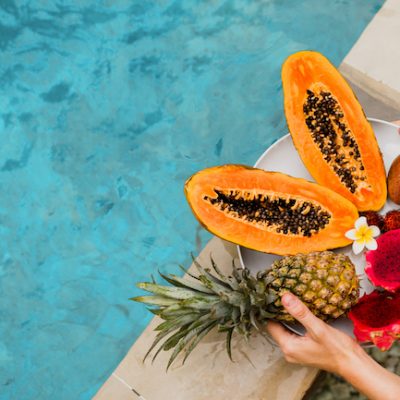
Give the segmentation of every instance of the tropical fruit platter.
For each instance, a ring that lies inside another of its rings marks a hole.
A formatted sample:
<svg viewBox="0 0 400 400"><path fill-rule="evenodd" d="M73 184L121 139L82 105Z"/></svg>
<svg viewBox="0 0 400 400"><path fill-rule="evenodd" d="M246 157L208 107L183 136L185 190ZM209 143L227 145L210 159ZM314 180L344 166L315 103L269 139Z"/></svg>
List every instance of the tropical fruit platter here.
<svg viewBox="0 0 400 400"><path fill-rule="evenodd" d="M154 351L153 359L161 350L172 350L168 366L183 352L183 362L212 328L225 333L227 353L231 358L231 342L233 334L243 335L246 339L256 332L263 332L262 325L270 319L281 321L290 329L301 334L293 318L282 306L281 296L290 291L300 298L317 317L354 336L362 344L373 344L385 352L400 336L400 136L393 124L366 118L360 104L346 81L326 57L317 52L303 51L289 56L282 66L282 80L285 116L290 134L284 137L267 150L254 167L236 164L209 166L189 177L184 188L187 201L199 222L214 235L238 245L242 265L233 265L230 275L223 273L212 259L209 269L194 260L198 274L187 273L184 277L161 274L166 283L141 282L137 286L151 294L132 299L150 305L150 311L163 320L156 329L157 336L146 357Z"/></svg>

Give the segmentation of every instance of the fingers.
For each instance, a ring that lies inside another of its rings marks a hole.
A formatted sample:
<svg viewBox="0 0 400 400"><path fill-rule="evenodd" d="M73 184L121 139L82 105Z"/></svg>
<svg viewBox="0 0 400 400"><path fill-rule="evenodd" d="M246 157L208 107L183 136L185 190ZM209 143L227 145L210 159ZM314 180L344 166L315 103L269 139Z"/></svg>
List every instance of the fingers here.
<svg viewBox="0 0 400 400"><path fill-rule="evenodd" d="M290 340L293 339L293 334L292 334L279 323L277 322L269 321L266 327L267 332L268 332L278 345L281 347Z"/></svg>
<svg viewBox="0 0 400 400"><path fill-rule="evenodd" d="M311 335L316 336L320 335L325 325L321 320L314 316L304 303L299 300L296 296L291 293L285 293L282 297L282 303L288 313L292 315L295 319L301 323Z"/></svg>
<svg viewBox="0 0 400 400"><path fill-rule="evenodd" d="M392 121L392 123L399 126L400 127L400 120L395 120L397 121ZM398 130L399 135L400 133L400 129L399 127Z"/></svg>
<svg viewBox="0 0 400 400"><path fill-rule="evenodd" d="M295 334L290 332L279 323L270 321L267 324L266 329L269 334L280 348L283 354L286 361L290 363L302 363L307 361L303 356L305 353L308 356L312 354L312 344L314 343L305 337L301 337Z"/></svg>

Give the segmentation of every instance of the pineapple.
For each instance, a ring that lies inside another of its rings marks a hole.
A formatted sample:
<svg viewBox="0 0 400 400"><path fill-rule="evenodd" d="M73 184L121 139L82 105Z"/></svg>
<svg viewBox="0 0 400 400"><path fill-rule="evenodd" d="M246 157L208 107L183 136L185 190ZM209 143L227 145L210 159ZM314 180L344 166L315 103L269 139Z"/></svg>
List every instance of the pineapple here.
<svg viewBox="0 0 400 400"><path fill-rule="evenodd" d="M231 359L231 340L233 332L239 333L247 339L253 330L259 330L259 326L270 319L289 321L295 321L284 309L281 303L282 294L289 291L301 298L316 316L324 320L336 318L346 313L359 299L359 281L353 264L347 256L327 251L285 257L274 262L271 268L254 276L246 269L233 268L231 276L225 276L211 258L211 264L215 274L194 260L199 273L198 277L188 273L187 277L159 274L173 286L162 286L155 283L138 283L138 287L154 294L131 299L157 307L149 310L164 320L156 329L159 332L145 357L164 339L153 358L162 350L174 349L168 363L167 369L181 352L185 352L183 362L206 334L214 328L226 333L226 345L228 354Z"/></svg>

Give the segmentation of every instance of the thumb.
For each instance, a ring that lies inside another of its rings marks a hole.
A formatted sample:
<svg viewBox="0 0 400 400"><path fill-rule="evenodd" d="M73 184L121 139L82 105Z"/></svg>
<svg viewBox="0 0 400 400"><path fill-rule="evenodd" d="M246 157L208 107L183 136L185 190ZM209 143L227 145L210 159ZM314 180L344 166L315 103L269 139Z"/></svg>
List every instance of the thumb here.
<svg viewBox="0 0 400 400"><path fill-rule="evenodd" d="M319 334L321 329L324 325L323 321L319 319L315 316L312 313L302 301L290 292L286 292L282 297L282 303L288 313L291 315L306 328L307 331L315 336Z"/></svg>

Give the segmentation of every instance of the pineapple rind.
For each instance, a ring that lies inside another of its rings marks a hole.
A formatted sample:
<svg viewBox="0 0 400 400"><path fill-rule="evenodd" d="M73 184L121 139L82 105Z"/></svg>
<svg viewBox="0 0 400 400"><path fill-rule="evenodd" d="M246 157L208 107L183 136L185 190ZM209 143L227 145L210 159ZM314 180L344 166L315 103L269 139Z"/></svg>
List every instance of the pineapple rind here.
<svg viewBox="0 0 400 400"><path fill-rule="evenodd" d="M310 309L318 317L324 320L335 318L345 314L357 301L359 296L359 282L354 266L348 257L341 254L326 251L317 253L299 254L282 258L274 262L271 268L254 276L246 269L233 268L231 276L225 276L211 259L211 265L216 275L210 272L209 268L204 268L194 259L199 275L192 275L179 278L173 275L160 275L173 286L163 286L152 283L139 283L139 287L151 293L151 296L142 296L131 299L157 307L150 310L165 321L155 328L159 333L145 358L164 339L153 358L162 350L174 349L168 364L167 369L181 352L185 352L184 361L204 336L215 327L220 331L227 333L226 346L228 354L231 358L231 341L233 332L239 333L247 339L253 330L259 330L259 326L271 319L286 321L294 321L293 317L284 310L281 301L281 296L288 291L295 293Z"/></svg>

